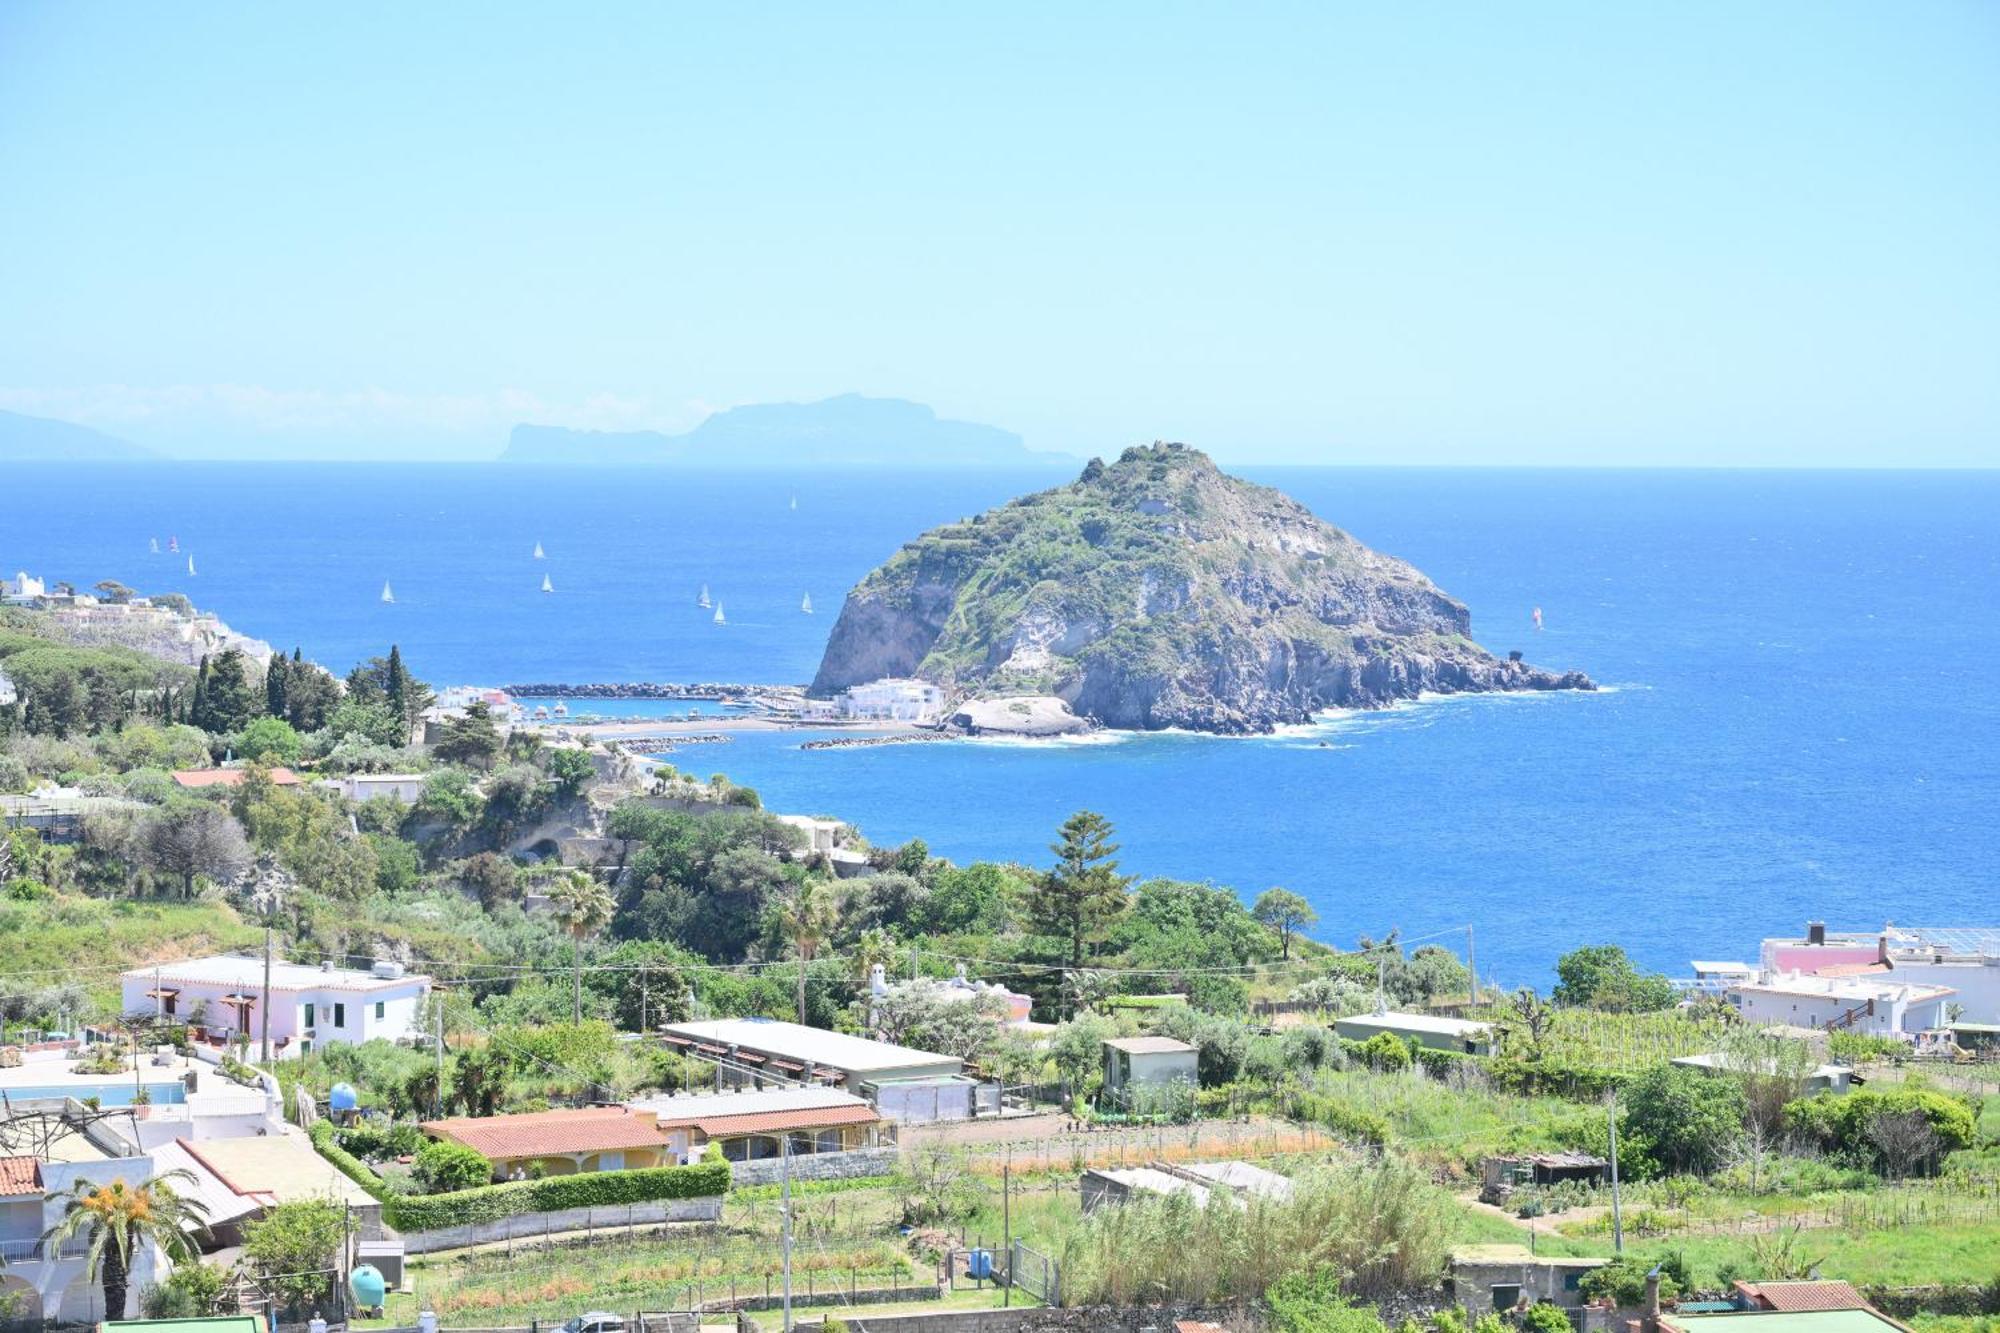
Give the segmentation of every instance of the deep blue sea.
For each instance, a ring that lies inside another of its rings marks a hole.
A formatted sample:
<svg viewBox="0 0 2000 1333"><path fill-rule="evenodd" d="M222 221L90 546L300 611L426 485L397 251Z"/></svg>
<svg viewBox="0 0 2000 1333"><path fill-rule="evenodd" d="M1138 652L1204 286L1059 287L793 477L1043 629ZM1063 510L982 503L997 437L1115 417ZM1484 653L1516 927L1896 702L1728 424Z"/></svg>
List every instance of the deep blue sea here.
<svg viewBox="0 0 2000 1333"><path fill-rule="evenodd" d="M1317 905L1321 937L1340 942L1397 926L1410 938L1475 926L1481 972L1505 982L1545 982L1555 953L1579 943L1617 940L1648 965L1681 973L1688 959L1753 957L1758 939L1821 916L1836 926L2000 923L2000 712L1991 678L2000 657L2000 474L1257 469L1244 473L1285 489L1367 543L1413 562L1472 608L1478 638L1548 667L1583 669L1608 687L1597 695L1461 698L1330 720L1308 732L1258 740L1151 734L1082 744L965 743L804 752L798 734L754 734L688 753L689 765L757 786L774 809L845 816L879 843L920 835L941 855L1041 860L1058 821L1086 805L1116 821L1126 870L1214 880L1249 894L1283 883ZM759 474L561 471L474 466L185 465L14 467L0 474L0 566L88 584L110 576L147 591L180 590L242 629L341 669L394 643L432 683L649 680L806 681L848 586L913 534L1064 476L931 473ZM693 605L702 583L726 606L726 628ZM147 552L172 535L198 564Z"/></svg>

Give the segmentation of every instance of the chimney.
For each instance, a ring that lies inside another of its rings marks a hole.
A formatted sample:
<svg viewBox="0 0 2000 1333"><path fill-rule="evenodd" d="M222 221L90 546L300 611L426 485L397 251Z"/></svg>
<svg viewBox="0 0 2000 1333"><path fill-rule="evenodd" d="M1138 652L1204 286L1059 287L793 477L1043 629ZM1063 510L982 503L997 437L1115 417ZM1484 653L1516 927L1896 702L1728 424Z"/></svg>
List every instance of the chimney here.
<svg viewBox="0 0 2000 1333"><path fill-rule="evenodd" d="M330 958L323 958L321 965L321 971L324 973L332 973L334 970L334 960Z"/></svg>
<svg viewBox="0 0 2000 1333"><path fill-rule="evenodd" d="M1646 1333L1656 1333L1660 1326L1660 1299L1661 1269L1657 1265L1647 1273L1646 1278L1642 1327Z"/></svg>
<svg viewBox="0 0 2000 1333"><path fill-rule="evenodd" d="M1809 921L1807 929L1807 943L1816 946L1823 946L1826 942L1826 929L1823 921Z"/></svg>
<svg viewBox="0 0 2000 1333"><path fill-rule="evenodd" d="M869 979L869 991L872 996L880 996L885 994L887 990L885 967L882 963L871 964Z"/></svg>
<svg viewBox="0 0 2000 1333"><path fill-rule="evenodd" d="M1890 936L1885 930L1878 938L1878 953L1877 962L1885 964L1890 964Z"/></svg>

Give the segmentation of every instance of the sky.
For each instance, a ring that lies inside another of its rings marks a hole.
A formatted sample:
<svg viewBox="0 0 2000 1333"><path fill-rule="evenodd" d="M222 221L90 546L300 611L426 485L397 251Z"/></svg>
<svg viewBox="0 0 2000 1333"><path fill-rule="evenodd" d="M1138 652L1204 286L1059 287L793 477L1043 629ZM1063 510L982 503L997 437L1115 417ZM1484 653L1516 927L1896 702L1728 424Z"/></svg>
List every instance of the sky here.
<svg viewBox="0 0 2000 1333"><path fill-rule="evenodd" d="M185 455L490 457L514 422L681 431L729 404L875 393L1018 431L1031 447L1089 455L1160 437L1191 441L1227 462L1536 465L2000 466L2000 4L1706 0L1675 3L682 5L9 3L0 6L0 408L71 419Z"/></svg>

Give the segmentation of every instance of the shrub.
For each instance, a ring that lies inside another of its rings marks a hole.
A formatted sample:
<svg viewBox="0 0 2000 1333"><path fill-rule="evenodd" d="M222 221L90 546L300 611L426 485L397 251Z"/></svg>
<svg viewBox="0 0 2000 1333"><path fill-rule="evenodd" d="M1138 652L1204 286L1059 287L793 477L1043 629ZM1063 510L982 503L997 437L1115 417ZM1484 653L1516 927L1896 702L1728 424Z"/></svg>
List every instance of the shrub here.
<svg viewBox="0 0 2000 1333"><path fill-rule="evenodd" d="M1721 1166L1729 1149L1742 1134L1747 1100L1739 1083L1680 1066L1661 1065L1641 1076L1628 1090L1626 1118L1633 1131L1650 1143L1654 1157L1664 1168L1708 1174Z"/></svg>
<svg viewBox="0 0 2000 1333"><path fill-rule="evenodd" d="M397 1197L384 1201L384 1220L400 1231L424 1231L491 1221L521 1213L666 1200L718 1196L730 1189L730 1169L714 1150L698 1165L597 1172L491 1185L442 1194Z"/></svg>
<svg viewBox="0 0 2000 1333"><path fill-rule="evenodd" d="M318 1121L310 1128L309 1135L317 1151L344 1174L375 1198L384 1200L390 1193L381 1177L337 1142L335 1128L327 1121Z"/></svg>
<svg viewBox="0 0 2000 1333"><path fill-rule="evenodd" d="M1395 1072L1408 1069L1413 1061L1409 1044L1392 1033L1380 1032L1360 1043L1357 1058L1370 1068L1379 1072Z"/></svg>
<svg viewBox="0 0 2000 1333"><path fill-rule="evenodd" d="M1573 1333L1573 1326L1568 1315L1555 1305L1546 1302L1533 1305L1521 1315L1520 1326L1529 1333Z"/></svg>
<svg viewBox="0 0 2000 1333"><path fill-rule="evenodd" d="M1629 1256L1620 1256L1609 1263L1586 1273L1580 1281L1579 1292L1588 1301L1608 1300L1617 1307L1627 1309L1639 1306L1645 1298L1645 1288L1649 1266ZM1669 1302L1678 1295L1685 1277L1684 1264L1679 1278L1662 1262L1661 1299Z"/></svg>
<svg viewBox="0 0 2000 1333"><path fill-rule="evenodd" d="M1961 1099L1934 1090L1904 1088L1889 1090L1865 1089L1842 1095L1823 1093L1789 1103L1785 1109L1786 1128L1817 1147L1879 1170L1897 1170L1913 1164L1932 1171L1943 1156L1971 1145L1976 1140L1976 1122L1971 1108ZM1897 1156L1879 1130L1886 1117L1922 1118L1934 1139L1924 1161L1908 1163L1891 1160Z"/></svg>
<svg viewBox="0 0 2000 1333"><path fill-rule="evenodd" d="M411 1170L412 1175L427 1194L445 1194L469 1190L491 1182L493 1171L491 1165L483 1155L468 1146L446 1141L433 1141L416 1153Z"/></svg>

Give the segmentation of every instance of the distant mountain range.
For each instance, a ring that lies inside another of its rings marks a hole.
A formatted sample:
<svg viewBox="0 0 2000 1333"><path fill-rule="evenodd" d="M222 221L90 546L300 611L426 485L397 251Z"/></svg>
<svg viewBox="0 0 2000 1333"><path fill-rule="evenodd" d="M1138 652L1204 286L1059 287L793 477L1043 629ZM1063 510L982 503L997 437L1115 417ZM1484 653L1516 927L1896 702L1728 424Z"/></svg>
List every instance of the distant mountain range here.
<svg viewBox="0 0 2000 1333"><path fill-rule="evenodd" d="M1074 461L1065 456L1028 450L1019 435L993 426L941 419L927 405L898 399L881 399L849 394L814 402L746 405L718 412L687 433L582 431L527 423L515 426L500 462L571 465L706 464L734 466L833 465L997 466Z"/></svg>
<svg viewBox="0 0 2000 1333"><path fill-rule="evenodd" d="M139 461L159 458L154 451L85 426L63 421L0 411L0 462L66 461Z"/></svg>

